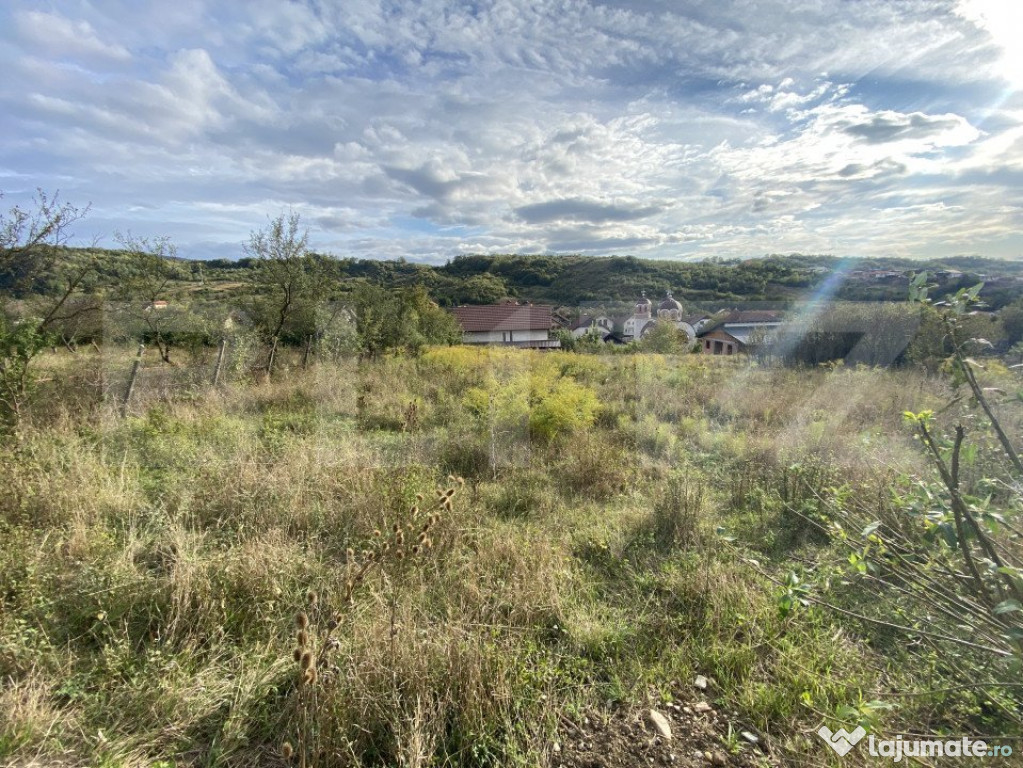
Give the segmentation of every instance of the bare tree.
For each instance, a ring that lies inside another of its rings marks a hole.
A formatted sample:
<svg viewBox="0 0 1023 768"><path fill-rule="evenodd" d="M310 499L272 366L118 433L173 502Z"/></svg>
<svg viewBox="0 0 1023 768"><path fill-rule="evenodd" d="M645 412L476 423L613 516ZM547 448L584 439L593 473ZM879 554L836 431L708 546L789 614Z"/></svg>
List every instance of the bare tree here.
<svg viewBox="0 0 1023 768"><path fill-rule="evenodd" d="M38 189L32 210L16 206L0 214L0 426L17 427L33 383L32 364L36 357L51 341L53 327L58 323L96 309L94 303L71 301L94 264L87 260L66 271L60 290L40 307L39 316L11 317L7 299L31 292L43 279L54 277L62 251L70 237L70 227L86 215L88 206L83 209L61 201L57 192L52 197Z"/></svg>
<svg viewBox="0 0 1023 768"><path fill-rule="evenodd" d="M15 294L30 288L37 278L53 269L59 257L59 248L67 243L72 225L88 214L89 207L80 208L60 200L59 191L50 196L39 188L34 199L34 207L30 210L15 205L5 214L0 214L0 292Z"/></svg>
<svg viewBox="0 0 1023 768"><path fill-rule="evenodd" d="M116 238L128 258L130 272L121 285L122 296L127 300L126 311L130 317L140 321L148 331L149 341L155 344L164 363L171 363L170 353L171 345L167 337L167 316L166 305L168 290L175 273L169 259L176 258L176 248L168 237L148 238L134 236L129 233L125 235L117 234Z"/></svg>

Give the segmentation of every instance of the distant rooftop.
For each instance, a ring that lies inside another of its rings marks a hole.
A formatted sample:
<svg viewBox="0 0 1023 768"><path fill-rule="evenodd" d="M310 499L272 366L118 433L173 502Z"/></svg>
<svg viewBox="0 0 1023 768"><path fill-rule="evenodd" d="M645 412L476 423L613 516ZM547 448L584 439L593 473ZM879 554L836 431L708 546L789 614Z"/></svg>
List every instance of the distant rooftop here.
<svg viewBox="0 0 1023 768"><path fill-rule="evenodd" d="M519 305L510 303L498 305L477 305L456 307L451 310L464 332L473 332L527 330L549 330L553 325L552 307L544 305Z"/></svg>
<svg viewBox="0 0 1023 768"><path fill-rule="evenodd" d="M782 313L772 310L740 310L729 313L722 321L725 324L735 324L780 323L782 320Z"/></svg>

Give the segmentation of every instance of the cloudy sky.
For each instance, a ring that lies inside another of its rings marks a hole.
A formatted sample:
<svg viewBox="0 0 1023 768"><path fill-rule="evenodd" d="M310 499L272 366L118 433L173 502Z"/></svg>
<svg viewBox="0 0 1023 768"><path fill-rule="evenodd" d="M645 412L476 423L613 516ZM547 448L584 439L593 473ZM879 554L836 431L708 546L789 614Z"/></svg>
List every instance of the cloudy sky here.
<svg viewBox="0 0 1023 768"><path fill-rule="evenodd" d="M249 232L289 206L301 214L316 248L345 256L442 261L464 252L544 252L625 253L658 258L747 257L776 252L925 256L970 253L1023 259L1023 4L1012 0L633 0L500 0L481 2L345 0L314 2L198 0L146 3L135 0L4 1L0 8L0 184L3 209L28 201L37 186L93 208L76 233L112 245L115 232L171 236L184 256L238 256Z"/></svg>

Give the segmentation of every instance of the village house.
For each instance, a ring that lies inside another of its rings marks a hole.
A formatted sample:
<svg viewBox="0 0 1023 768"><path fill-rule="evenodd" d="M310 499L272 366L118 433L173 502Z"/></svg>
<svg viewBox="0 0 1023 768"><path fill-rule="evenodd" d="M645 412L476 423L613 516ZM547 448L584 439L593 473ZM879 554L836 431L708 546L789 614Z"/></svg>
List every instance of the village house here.
<svg viewBox="0 0 1023 768"><path fill-rule="evenodd" d="M706 327L706 331L699 335L701 351L706 354L735 354L746 349L752 344L760 344L769 343L782 323L781 313L771 310L737 310L717 319L716 322Z"/></svg>
<svg viewBox="0 0 1023 768"><path fill-rule="evenodd" d="M771 310L739 310L713 315L705 313L685 313L682 304L669 291L657 306L643 293L635 305L631 315L614 317L602 314L585 314L573 323L561 318L561 325L567 328L576 339L591 335L603 341L620 343L639 340L659 323L672 323L697 345L697 350L706 354L731 355L744 351L753 345L769 343L782 322L781 313ZM550 306L509 303L495 305L477 305L457 307L451 310L461 327L463 343L546 349L560 348L560 341L550 336L557 320Z"/></svg>
<svg viewBox="0 0 1023 768"><path fill-rule="evenodd" d="M700 341L700 349L704 354L725 355L731 355L736 354L743 350L745 346L740 340L733 336L722 328L717 328L701 336Z"/></svg>
<svg viewBox="0 0 1023 768"><path fill-rule="evenodd" d="M602 341L606 341L614 334L615 328L615 323L613 318L603 315L591 315L585 314L580 317L578 321L570 326L570 331L575 338L580 338L587 335L591 335L598 338Z"/></svg>
<svg viewBox="0 0 1023 768"><path fill-rule="evenodd" d="M551 306L509 303L496 305L477 305L456 307L451 310L462 330L462 341L466 344L511 346L525 348L545 349L560 348L560 340L551 338L550 333L554 323Z"/></svg>

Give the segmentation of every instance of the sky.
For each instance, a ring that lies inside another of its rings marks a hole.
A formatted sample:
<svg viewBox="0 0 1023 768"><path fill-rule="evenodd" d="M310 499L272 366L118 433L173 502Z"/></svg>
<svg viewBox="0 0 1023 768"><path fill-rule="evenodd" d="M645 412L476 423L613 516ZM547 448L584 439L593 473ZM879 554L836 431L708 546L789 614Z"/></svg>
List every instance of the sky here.
<svg viewBox="0 0 1023 768"><path fill-rule="evenodd" d="M0 9L0 209L29 205L37 187L91 210L75 229L76 242L114 246L116 235L170 236L183 257L237 258L251 233L285 210L298 212L316 250L342 256L442 263L462 253L575 253L681 259L756 257L770 253L825 253L843 257L979 255L1023 259L1023 45L1023 4L1012 0L634 0L496 0L492 2L269 1L5 0Z"/></svg>

